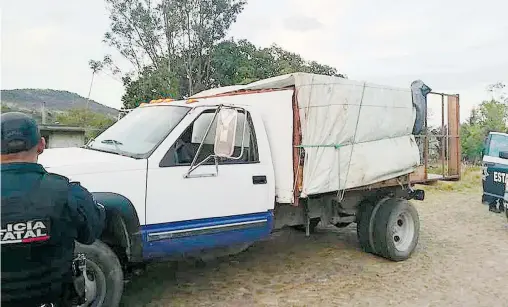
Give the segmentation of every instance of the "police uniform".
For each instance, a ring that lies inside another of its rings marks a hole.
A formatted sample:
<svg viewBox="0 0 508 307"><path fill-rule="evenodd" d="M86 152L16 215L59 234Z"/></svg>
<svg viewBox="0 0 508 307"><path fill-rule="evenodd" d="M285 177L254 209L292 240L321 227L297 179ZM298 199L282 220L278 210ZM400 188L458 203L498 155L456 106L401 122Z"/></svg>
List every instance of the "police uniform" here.
<svg viewBox="0 0 508 307"><path fill-rule="evenodd" d="M1 164L1 306L37 306L44 303L58 303L65 305L62 298L69 295L72 284L72 265L75 241L85 244L92 244L100 235L103 229L105 217L104 209L96 204L91 194L78 183L71 183L66 177L49 173L38 163L15 162ZM34 120L25 115L15 112L2 114L1 122L1 155L30 150L40 141L40 133Z"/></svg>

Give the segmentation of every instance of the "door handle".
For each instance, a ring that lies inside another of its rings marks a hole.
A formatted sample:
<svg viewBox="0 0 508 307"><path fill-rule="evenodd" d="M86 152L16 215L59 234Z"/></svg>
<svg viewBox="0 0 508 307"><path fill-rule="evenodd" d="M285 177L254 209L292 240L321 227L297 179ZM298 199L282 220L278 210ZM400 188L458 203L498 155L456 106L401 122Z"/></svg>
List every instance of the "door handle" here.
<svg viewBox="0 0 508 307"><path fill-rule="evenodd" d="M495 163L491 162L485 162L485 165L488 166L494 166Z"/></svg>
<svg viewBox="0 0 508 307"><path fill-rule="evenodd" d="M263 176L254 176L252 177L253 183L254 184L265 184L267 183L267 179L266 176L262 175Z"/></svg>

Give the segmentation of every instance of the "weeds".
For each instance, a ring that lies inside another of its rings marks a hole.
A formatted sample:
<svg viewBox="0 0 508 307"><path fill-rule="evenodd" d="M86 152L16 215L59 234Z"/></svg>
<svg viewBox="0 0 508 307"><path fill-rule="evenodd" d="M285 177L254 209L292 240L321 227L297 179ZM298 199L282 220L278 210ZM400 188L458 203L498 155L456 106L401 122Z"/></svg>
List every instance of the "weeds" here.
<svg viewBox="0 0 508 307"><path fill-rule="evenodd" d="M425 190L429 191L462 192L481 192L482 186L481 171L481 167L472 165L462 165L461 177L459 181L438 181L429 185L424 186Z"/></svg>

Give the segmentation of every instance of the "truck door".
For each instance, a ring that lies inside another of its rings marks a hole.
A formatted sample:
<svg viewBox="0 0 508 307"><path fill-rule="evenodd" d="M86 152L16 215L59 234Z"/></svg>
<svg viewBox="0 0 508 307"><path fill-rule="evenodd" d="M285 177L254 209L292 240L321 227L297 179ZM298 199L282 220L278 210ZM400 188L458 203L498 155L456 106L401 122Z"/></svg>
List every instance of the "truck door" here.
<svg viewBox="0 0 508 307"><path fill-rule="evenodd" d="M199 113L185 129L180 129L179 136L161 158L149 159L147 177L146 224L143 228L145 241L144 252L148 258L189 252L216 247L250 243L268 235L271 231L274 202L274 173L269 150L260 150L259 145L267 146L266 135L261 119L254 121L248 111L238 112L234 153L238 159L219 158L216 165L215 159L211 159L194 169L190 176L186 176L197 152L196 165L214 153L214 142L218 116L217 109L208 109ZM258 142L257 134L263 136L262 142Z"/></svg>
<svg viewBox="0 0 508 307"><path fill-rule="evenodd" d="M498 199L503 199L508 201L508 191L506 188L508 181L508 159L506 159L506 155L508 152L508 134L496 133L490 133L486 141L484 152L483 161L482 180L483 178L483 202L489 204Z"/></svg>

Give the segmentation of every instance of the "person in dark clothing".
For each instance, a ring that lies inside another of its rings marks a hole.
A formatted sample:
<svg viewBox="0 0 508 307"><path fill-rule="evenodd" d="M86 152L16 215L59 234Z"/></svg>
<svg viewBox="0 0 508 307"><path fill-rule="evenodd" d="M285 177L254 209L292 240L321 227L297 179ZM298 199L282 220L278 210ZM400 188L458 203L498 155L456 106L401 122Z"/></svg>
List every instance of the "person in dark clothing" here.
<svg viewBox="0 0 508 307"><path fill-rule="evenodd" d="M68 306L70 301L76 294L73 282L73 266L75 240L83 244L92 244L100 235L104 227L105 217L104 207L95 202L92 195L77 182L70 182L68 178L47 172L42 165L37 163L38 157L45 149L45 140L41 136L36 122L28 116L18 112L10 112L1 114L1 234L1 306L39 306L43 304L54 304L58 306Z"/></svg>

